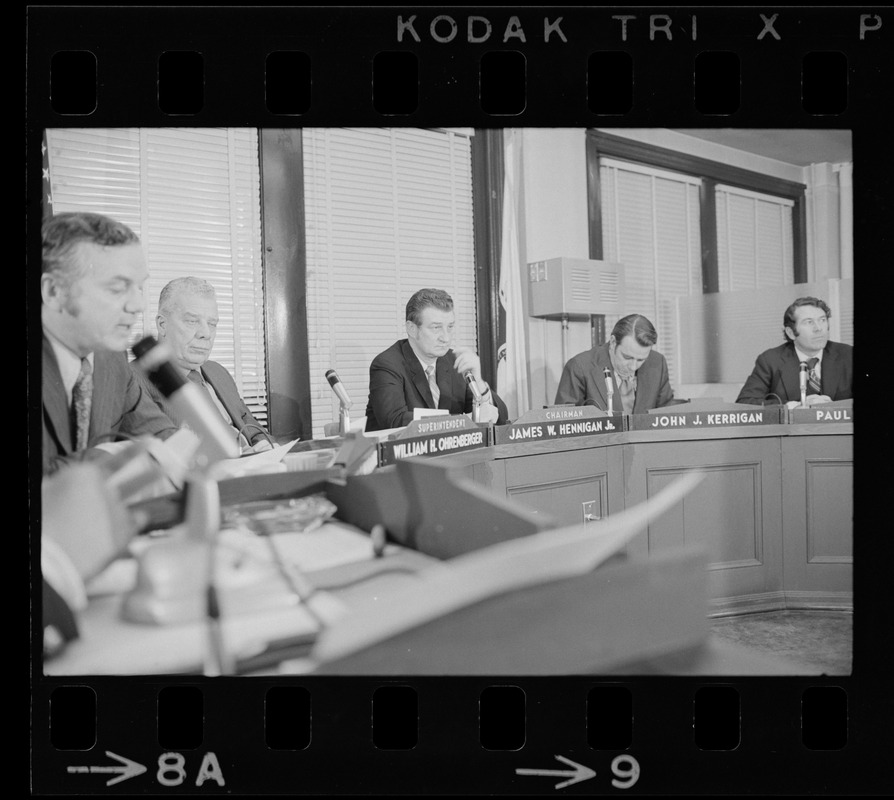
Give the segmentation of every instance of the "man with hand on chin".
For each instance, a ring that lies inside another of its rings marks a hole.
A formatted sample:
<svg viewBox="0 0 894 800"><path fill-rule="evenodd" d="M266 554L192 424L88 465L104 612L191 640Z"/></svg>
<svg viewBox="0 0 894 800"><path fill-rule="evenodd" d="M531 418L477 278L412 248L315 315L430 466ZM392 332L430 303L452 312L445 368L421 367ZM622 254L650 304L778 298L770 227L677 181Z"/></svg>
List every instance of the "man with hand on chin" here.
<svg viewBox="0 0 894 800"><path fill-rule="evenodd" d="M466 378L468 372L480 395L480 421L504 425L508 420L508 413L505 405L482 378L480 358L472 349L453 347L455 320L453 301L449 294L440 289L421 289L412 296L406 306L406 323L407 338L399 340L374 358L370 367L370 386L366 430L373 431L403 427L413 420L415 408L443 409L454 415L473 412L474 393Z"/></svg>
<svg viewBox="0 0 894 800"><path fill-rule="evenodd" d="M91 213L60 213L47 220L42 230L41 318L43 337L42 372L42 447L43 475L51 474L70 461L107 458L110 454L97 446L119 437L155 436L164 439L176 433L176 426L153 402L124 354L133 329L144 307L142 287L149 274L139 237L127 226L102 215Z"/></svg>
<svg viewBox="0 0 894 800"><path fill-rule="evenodd" d="M829 341L829 321L832 311L823 300L813 297L802 297L795 300L784 312L783 327L785 343L765 351L757 357L754 368L740 392L736 402L741 403L762 405L771 399L790 408L801 405L800 373L802 363L806 365L807 377L806 402L808 406L853 398L853 349L850 345Z"/></svg>

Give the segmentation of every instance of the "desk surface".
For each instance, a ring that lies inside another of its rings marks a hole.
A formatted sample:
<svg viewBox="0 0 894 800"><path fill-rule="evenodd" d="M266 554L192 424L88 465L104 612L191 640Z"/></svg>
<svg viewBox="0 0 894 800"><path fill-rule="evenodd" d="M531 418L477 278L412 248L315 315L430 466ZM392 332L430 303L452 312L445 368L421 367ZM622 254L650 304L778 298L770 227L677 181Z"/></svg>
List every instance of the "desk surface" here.
<svg viewBox="0 0 894 800"><path fill-rule="evenodd" d="M268 547L261 539L231 536L224 541L221 602L224 611L223 640L237 663L236 674L261 675L306 674L316 669L309 656L319 625L263 559ZM201 674L207 667L208 629L205 619L170 626L130 622L122 618L123 595L134 583L138 563L134 559L117 562L91 585L90 605L80 617L81 637L61 655L45 664L45 674L52 676ZM303 566L302 573L315 588L312 604L316 616L335 623L343 614L365 607L392 592L419 582L425 570L443 564L423 554L389 544L380 558L373 556L368 534L334 521L312 533L276 534L277 547L287 562ZM681 646L599 670L599 675L799 675L820 674L814 668L754 653L706 634L698 643L690 639ZM563 646L546 635L539 645L548 649ZM276 653L264 653L268 641L277 641ZM242 562L233 561L236 553L242 553Z"/></svg>
<svg viewBox="0 0 894 800"><path fill-rule="evenodd" d="M258 660L270 641L291 652L304 653L315 638L322 620L329 625L361 603L374 602L375 596L414 581L420 571L440 562L424 554L389 544L378 558L374 555L368 533L333 520L315 531L262 537L246 532L223 531L218 552L218 584L223 622L221 632L225 645L238 662ZM136 623L123 618L125 599L137 579L138 561L150 548L172 544L181 529L173 529L172 539L157 538L153 541L140 540L133 558L116 561L88 587L89 605L79 615L80 636L60 655L44 664L46 675L115 675L197 673L204 670L209 629L205 617L175 624ZM308 609L293 592L271 558L267 538L272 539L284 562L312 586ZM169 603L180 604L182 597L168 597Z"/></svg>

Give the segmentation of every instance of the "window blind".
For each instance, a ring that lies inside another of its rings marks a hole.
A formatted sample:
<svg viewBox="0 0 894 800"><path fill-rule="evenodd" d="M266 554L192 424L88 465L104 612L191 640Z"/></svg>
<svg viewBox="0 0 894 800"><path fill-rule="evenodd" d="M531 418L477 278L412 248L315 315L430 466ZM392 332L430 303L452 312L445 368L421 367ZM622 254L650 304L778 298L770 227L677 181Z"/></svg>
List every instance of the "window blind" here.
<svg viewBox="0 0 894 800"><path fill-rule="evenodd" d="M792 211L794 204L791 200L724 185L717 185L715 193L717 228L719 286L721 291L746 290L793 283L794 277L792 229Z"/></svg>
<svg viewBox="0 0 894 800"><path fill-rule="evenodd" d="M698 178L613 159L600 158L600 174L604 259L625 265L626 308L625 313L606 320L607 335L619 317L632 313L642 314L652 320L658 334L657 350L667 358L671 384L679 382L681 353L676 298L681 295L702 294L699 192L701 182Z"/></svg>
<svg viewBox="0 0 894 800"><path fill-rule="evenodd" d="M303 130L307 264L307 307L313 436L323 435L324 424L338 420L338 403L324 376L327 369L335 368L353 403L350 416L358 421L364 414L368 398L370 363L376 355L404 336L406 300L419 288L441 288L455 300L456 345L477 348L477 324L472 203L471 144L468 133L454 130L320 128Z"/></svg>
<svg viewBox="0 0 894 800"><path fill-rule="evenodd" d="M133 341L147 334L155 335L155 319L160 290L170 279L190 275L207 279L216 288L220 320L211 357L229 369L246 403L262 424L267 422L267 402L263 291L261 207L257 129L130 128L126 129L49 129L47 135L54 211L95 211L127 223L142 238L150 273L144 289L146 309Z"/></svg>

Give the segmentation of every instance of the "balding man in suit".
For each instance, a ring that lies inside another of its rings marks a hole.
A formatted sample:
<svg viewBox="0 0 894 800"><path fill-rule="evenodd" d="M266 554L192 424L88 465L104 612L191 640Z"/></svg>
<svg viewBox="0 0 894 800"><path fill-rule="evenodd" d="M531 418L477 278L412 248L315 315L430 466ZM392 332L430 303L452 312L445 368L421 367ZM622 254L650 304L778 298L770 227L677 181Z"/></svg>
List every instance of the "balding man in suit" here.
<svg viewBox="0 0 894 800"><path fill-rule="evenodd" d="M171 280L161 291L156 321L159 341L168 344L172 353L172 361L183 377L200 385L206 390L214 406L232 430L234 440L238 441L243 452L256 452L271 449L272 445L268 433L253 415L240 395L234 379L223 365L209 358L216 337L219 315L215 289L207 280L188 276ZM168 401L152 383L146 383L149 393L164 412L178 424L185 424Z"/></svg>

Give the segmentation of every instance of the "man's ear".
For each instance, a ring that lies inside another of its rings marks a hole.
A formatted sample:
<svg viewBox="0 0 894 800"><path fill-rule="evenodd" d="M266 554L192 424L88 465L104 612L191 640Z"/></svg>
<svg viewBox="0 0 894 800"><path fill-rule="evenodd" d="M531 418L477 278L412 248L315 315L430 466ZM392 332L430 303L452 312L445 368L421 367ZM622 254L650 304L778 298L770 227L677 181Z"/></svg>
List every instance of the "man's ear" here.
<svg viewBox="0 0 894 800"><path fill-rule="evenodd" d="M57 278L53 275L49 273L43 273L40 280L41 295L43 303L57 312L62 309L64 302L68 295L67 289L63 288Z"/></svg>
<svg viewBox="0 0 894 800"><path fill-rule="evenodd" d="M156 327L159 339L163 339L165 335L166 319L162 314L156 314Z"/></svg>
<svg viewBox="0 0 894 800"><path fill-rule="evenodd" d="M415 325L411 320L407 320L405 324L405 328L407 333L408 338L415 339L416 329Z"/></svg>
<svg viewBox="0 0 894 800"><path fill-rule="evenodd" d="M789 341L793 341L796 339L796 335L793 329L788 326L784 326L784 332Z"/></svg>

